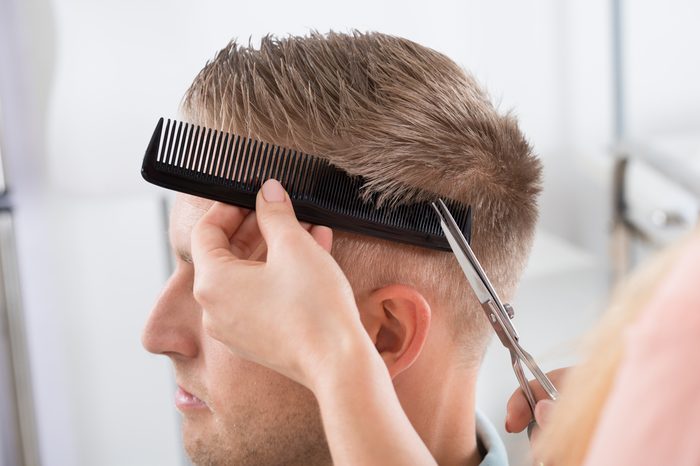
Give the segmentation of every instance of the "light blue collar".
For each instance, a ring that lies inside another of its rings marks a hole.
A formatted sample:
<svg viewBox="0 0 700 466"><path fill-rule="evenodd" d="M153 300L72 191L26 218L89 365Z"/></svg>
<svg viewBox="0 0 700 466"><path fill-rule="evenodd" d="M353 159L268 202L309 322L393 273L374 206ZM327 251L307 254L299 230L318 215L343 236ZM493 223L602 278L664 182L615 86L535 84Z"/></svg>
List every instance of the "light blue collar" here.
<svg viewBox="0 0 700 466"><path fill-rule="evenodd" d="M493 425L486 417L477 410L476 415L476 432L478 441L480 445L485 452L483 459L479 466L508 466L508 458L504 443Z"/></svg>

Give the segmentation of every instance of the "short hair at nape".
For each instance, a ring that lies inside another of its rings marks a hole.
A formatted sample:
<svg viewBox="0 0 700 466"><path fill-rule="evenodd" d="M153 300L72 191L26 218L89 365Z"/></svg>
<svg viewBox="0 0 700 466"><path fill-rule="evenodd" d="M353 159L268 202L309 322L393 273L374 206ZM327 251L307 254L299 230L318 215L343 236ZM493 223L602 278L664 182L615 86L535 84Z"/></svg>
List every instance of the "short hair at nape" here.
<svg viewBox="0 0 700 466"><path fill-rule="evenodd" d="M202 69L187 92L182 105L183 114L194 122L284 145L322 157L351 174L365 177L364 195L377 194L380 203L401 204L440 195L471 205L474 213L472 247L503 298L511 297L531 246L537 215L537 198L540 191L541 165L511 114L500 114L474 79L446 56L411 41L380 33L355 33L312 33L307 36L264 37L258 47L230 42ZM463 344L475 361L481 357L490 333L488 324L453 255L337 231L332 252L357 290L395 283L411 284L447 311L458 343Z"/></svg>

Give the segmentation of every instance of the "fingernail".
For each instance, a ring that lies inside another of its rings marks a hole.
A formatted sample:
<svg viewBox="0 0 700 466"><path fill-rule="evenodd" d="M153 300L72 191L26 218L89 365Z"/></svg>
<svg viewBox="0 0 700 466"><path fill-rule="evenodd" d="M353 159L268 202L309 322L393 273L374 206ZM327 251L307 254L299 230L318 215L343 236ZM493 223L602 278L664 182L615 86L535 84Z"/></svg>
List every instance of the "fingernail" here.
<svg viewBox="0 0 700 466"><path fill-rule="evenodd" d="M262 189L262 193L265 200L272 203L277 202L283 202L285 199L285 192L283 187L278 181L273 179L269 179L263 184Z"/></svg>

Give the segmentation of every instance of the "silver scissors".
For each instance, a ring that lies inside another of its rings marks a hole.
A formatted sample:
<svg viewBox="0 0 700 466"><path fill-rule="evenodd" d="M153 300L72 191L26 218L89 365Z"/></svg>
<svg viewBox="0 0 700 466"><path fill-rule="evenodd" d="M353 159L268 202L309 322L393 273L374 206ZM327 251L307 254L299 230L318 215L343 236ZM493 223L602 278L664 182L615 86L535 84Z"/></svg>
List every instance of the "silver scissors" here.
<svg viewBox="0 0 700 466"><path fill-rule="evenodd" d="M528 427L528 436L536 424L534 417L534 412L536 401L524 372L521 361L523 361L535 378L544 389L550 399L554 400L558 399L558 392L552 383L539 367L532 356L520 346L518 334L511 322L514 315L514 309L508 304L502 302L451 214L442 200L438 199L437 204L432 202L432 206L438 215L442 229L464 273L489 320L502 344L510 351L511 363L517 379L524 393L532 413L532 419Z"/></svg>

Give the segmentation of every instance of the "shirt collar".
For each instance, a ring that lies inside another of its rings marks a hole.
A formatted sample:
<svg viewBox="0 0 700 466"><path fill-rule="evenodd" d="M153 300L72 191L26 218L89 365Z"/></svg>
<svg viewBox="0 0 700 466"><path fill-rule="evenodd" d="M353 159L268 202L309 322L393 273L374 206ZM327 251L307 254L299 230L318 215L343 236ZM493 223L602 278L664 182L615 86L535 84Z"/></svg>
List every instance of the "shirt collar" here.
<svg viewBox="0 0 700 466"><path fill-rule="evenodd" d="M483 459L479 466L508 466L508 458L504 443L493 425L484 415L477 411L476 414L476 431L479 447L483 454Z"/></svg>

